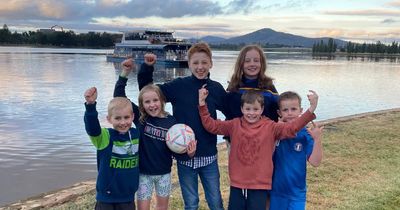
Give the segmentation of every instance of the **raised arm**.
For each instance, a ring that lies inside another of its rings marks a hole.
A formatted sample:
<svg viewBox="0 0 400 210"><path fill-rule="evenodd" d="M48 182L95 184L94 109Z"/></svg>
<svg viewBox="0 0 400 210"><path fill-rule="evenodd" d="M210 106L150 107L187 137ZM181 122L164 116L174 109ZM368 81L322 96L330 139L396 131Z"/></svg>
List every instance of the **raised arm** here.
<svg viewBox="0 0 400 210"><path fill-rule="evenodd" d="M308 110L312 113L316 110L318 102L318 96L316 92L312 90L308 90L310 91L310 94L307 95L308 99L310 103L310 106Z"/></svg>
<svg viewBox="0 0 400 210"><path fill-rule="evenodd" d="M122 69L122 71L115 85L113 96L116 97L127 97L126 94L125 89L127 82L128 78L127 78L128 76L132 71L135 67L134 59L130 58L125 60L121 63Z"/></svg>
<svg viewBox="0 0 400 210"><path fill-rule="evenodd" d="M320 126L312 122L312 127L308 129L308 131L313 138L314 142L314 144L312 152L309 158L308 157L308 161L312 166L317 167L319 166L322 160L323 155L322 138L323 126Z"/></svg>
<svg viewBox="0 0 400 210"><path fill-rule="evenodd" d="M86 131L89 136L99 136L101 133L101 127L98 118L98 113L96 109L97 90L96 87L91 87L85 91L84 96L86 102L85 103L85 111L86 109L84 116L85 127Z"/></svg>
<svg viewBox="0 0 400 210"><path fill-rule="evenodd" d="M127 97L125 89L127 84L128 76L132 71L135 67L135 63L133 59L129 58L122 62L122 71L115 85L114 90L113 96L116 97ZM139 122L140 112L138 106L134 103L132 102L133 111L135 116L133 121L136 126L137 126Z"/></svg>
<svg viewBox="0 0 400 210"><path fill-rule="evenodd" d="M139 91L140 90L145 86L148 84L152 83L153 81L154 64L156 63L157 59L156 55L151 53L147 53L144 57L144 62L141 66L140 70L139 70L137 78L139 87Z"/></svg>
<svg viewBox="0 0 400 210"><path fill-rule="evenodd" d="M102 129L99 122L98 117L98 113L96 109L97 89L94 87L92 87L85 91L84 95L85 101L86 99L85 106L86 110L84 116L85 129L90 138L91 141L96 148L100 150L105 148L108 144L109 140L104 133L108 130L104 128Z"/></svg>
<svg viewBox="0 0 400 210"><path fill-rule="evenodd" d="M206 104L205 101L208 95L208 90L207 90L204 85L199 91L199 112L202 123L204 128L210 133L222 135L229 136L233 126L232 121L226 121L216 120L211 117Z"/></svg>

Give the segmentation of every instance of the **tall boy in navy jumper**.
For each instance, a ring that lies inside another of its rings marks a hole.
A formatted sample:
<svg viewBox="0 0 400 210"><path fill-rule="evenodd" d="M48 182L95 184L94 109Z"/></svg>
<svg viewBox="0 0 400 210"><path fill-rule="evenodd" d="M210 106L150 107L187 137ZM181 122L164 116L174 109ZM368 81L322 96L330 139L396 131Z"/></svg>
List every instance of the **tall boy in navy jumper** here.
<svg viewBox="0 0 400 210"><path fill-rule="evenodd" d="M198 177L200 177L204 190L209 209L214 210L219 210L223 209L222 199L220 189L220 177L217 159L217 150L216 146L217 140L217 136L206 131L203 126L198 111L198 90L206 84L209 91L209 96L207 99L207 105L211 115L215 120L217 115L215 110L220 110L225 114L226 93L221 84L215 81L211 80L209 72L213 65L211 49L206 43L196 43L188 50L188 62L192 75L190 76L177 78L169 82L159 85L160 88L166 98L166 102L171 102L174 116L178 123L183 123L189 125L194 131L197 142L197 148L194 158L183 160L177 160L178 175L185 207L186 210L197 210L199 201L198 186ZM153 78L154 65L143 63L138 74L139 89L152 82ZM146 60L153 60L155 64L157 58L154 54L145 54Z"/></svg>
<svg viewBox="0 0 400 210"><path fill-rule="evenodd" d="M98 114L96 108L97 91L95 87L91 87L84 94L86 102L85 105L86 109L84 119L86 131L90 138L93 144L97 149L97 163L98 173L96 185L96 205L95 209L102 210L135 210L134 197L138 187L139 170L138 165L138 153L139 135L137 130L131 127L134 116L131 103L127 98L117 97L111 100L108 106L108 112L107 119L110 124L112 124L113 128L101 128L98 118Z"/></svg>

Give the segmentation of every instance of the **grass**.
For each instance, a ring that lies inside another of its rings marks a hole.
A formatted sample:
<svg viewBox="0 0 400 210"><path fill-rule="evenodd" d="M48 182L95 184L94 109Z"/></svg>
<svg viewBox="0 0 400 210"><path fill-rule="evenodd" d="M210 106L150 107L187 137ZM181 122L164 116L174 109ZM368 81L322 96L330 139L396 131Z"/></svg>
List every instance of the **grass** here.
<svg viewBox="0 0 400 210"><path fill-rule="evenodd" d="M330 124L326 125L323 136L324 158L321 166L317 168L308 167L308 186L307 209L350 209L355 210L384 209L400 209L400 112L392 112L384 114L368 116L350 121ZM227 173L227 154L225 146L221 145L219 149L219 161L221 176L221 189L224 201L224 206L227 207L229 192L229 181ZM78 199L53 208L54 210L79 209L92 209L95 203L94 194L89 194ZM173 168L173 178L174 188L170 200L170 209L183 209L180 189L176 177L176 168ZM200 209L208 209L203 192L200 186Z"/></svg>
<svg viewBox="0 0 400 210"><path fill-rule="evenodd" d="M308 202L307 207L310 209L399 209L400 205L400 175L399 171L400 165L400 112L371 116L351 121L328 125L323 139L325 152L323 163L320 168L310 168L308 172Z"/></svg>

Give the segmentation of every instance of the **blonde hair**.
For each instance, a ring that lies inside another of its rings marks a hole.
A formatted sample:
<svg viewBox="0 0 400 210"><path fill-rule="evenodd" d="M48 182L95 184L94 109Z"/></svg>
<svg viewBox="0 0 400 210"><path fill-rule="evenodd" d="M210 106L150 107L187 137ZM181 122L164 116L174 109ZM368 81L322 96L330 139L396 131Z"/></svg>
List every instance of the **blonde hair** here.
<svg viewBox="0 0 400 210"><path fill-rule="evenodd" d="M240 52L237 59L234 67L234 71L231 77L227 90L230 91L238 91L240 87L244 86L243 85L242 78L244 74L243 68L245 60L246 54L251 50L255 50L259 53L261 66L260 71L258 75L258 88L261 89L268 89L266 90L272 89L273 83L272 84L273 79L267 76L266 73L267 64L266 62L266 58L263 51L260 46L256 45L248 45L244 47L243 47Z"/></svg>
<svg viewBox="0 0 400 210"><path fill-rule="evenodd" d="M112 112L115 110L120 110L125 108L129 108L129 110L132 114L133 112L132 104L131 102L128 98L122 97L116 97L111 100L110 101L108 105L108 116L112 116Z"/></svg>
<svg viewBox="0 0 400 210"><path fill-rule="evenodd" d="M162 92L158 86L153 84L150 84L145 86L140 90L138 99L139 101L139 105L140 117L139 119L141 123L144 123L146 118L148 117L148 115L144 108L143 101L143 94L145 94L147 92L155 92L159 98L161 105L161 112L163 115L167 115L168 114L165 110L165 105L166 101L165 97Z"/></svg>
<svg viewBox="0 0 400 210"><path fill-rule="evenodd" d="M188 51L188 58L189 62L194 53L197 53L202 52L206 54L210 59L211 61L212 59L212 54L211 49L207 43L203 42L199 42L191 46Z"/></svg>

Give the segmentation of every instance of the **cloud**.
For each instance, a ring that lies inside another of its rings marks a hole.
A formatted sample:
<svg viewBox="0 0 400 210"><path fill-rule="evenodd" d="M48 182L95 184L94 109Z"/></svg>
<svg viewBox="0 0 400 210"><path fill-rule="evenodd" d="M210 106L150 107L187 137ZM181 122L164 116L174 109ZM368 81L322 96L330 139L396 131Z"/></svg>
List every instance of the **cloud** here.
<svg viewBox="0 0 400 210"><path fill-rule="evenodd" d="M375 31L369 31L357 29L356 30L352 30L330 29L322 29L316 34L318 38L319 37L325 36L337 38L345 40L358 42L361 43L365 42L369 43L373 43L379 40L385 42L389 42L389 43L393 41L398 40L398 37L400 37L400 29L394 29Z"/></svg>
<svg viewBox="0 0 400 210"><path fill-rule="evenodd" d="M393 38L397 38L397 40L400 36L400 29L393 29L384 31L369 33L370 35L375 36L388 37Z"/></svg>
<svg viewBox="0 0 400 210"><path fill-rule="evenodd" d="M391 19L384 19L381 23L389 24L398 22L399 21L389 18Z"/></svg>
<svg viewBox="0 0 400 210"><path fill-rule="evenodd" d="M68 10L65 10L66 6L63 2L55 2L50 0L47 0L43 1L37 2L37 8L39 12L39 13L43 15L43 17L53 19L61 19L67 16L68 12Z"/></svg>
<svg viewBox="0 0 400 210"><path fill-rule="evenodd" d="M99 5L105 6L108 7L106 6L120 5L124 5L129 3L129 0L99 0L97 1Z"/></svg>
<svg viewBox="0 0 400 210"><path fill-rule="evenodd" d="M53 25L58 25L62 26L66 29L89 30L97 30L118 31L124 28L147 28L151 27L158 28L176 28L177 23L186 22L187 19L197 18L210 23L211 18L220 15L245 14L257 9L258 0L235 0L225 1L224 6L220 1L212 0L147 0L143 1L125 0L75 0L71 1L67 0L10 0L1 3L0 12L0 22L4 23L14 28L18 27L23 28L47 28ZM210 29L219 31L221 33L227 33L231 29L223 28L218 28L218 24L213 23L217 27L201 27L193 25L188 25L184 28L195 28L192 30ZM148 19L159 18L157 22L150 23Z"/></svg>
<svg viewBox="0 0 400 210"><path fill-rule="evenodd" d="M323 12L324 14L331 15L353 16L393 16L397 17L400 16L400 11L398 10L379 9L372 9L368 10L356 10L338 11L327 11Z"/></svg>
<svg viewBox="0 0 400 210"><path fill-rule="evenodd" d="M17 11L20 10L25 7L25 3L23 1L15 0L10 0L6 3L2 2L2 4L0 8L0 14L7 12Z"/></svg>
<svg viewBox="0 0 400 210"><path fill-rule="evenodd" d="M189 16L200 16L215 15L223 13L223 9L218 3L207 0L198 1L178 0L165 0L161 1L157 0L133 1L125 0L108 0L90 1L46 0L9 0L2 3L0 10L0 19L15 19L56 20L54 19L69 21L78 19L82 22L89 20L95 17L112 17L123 16L131 18L141 18L154 16L167 18ZM229 4L238 12L242 11L248 7L240 8L237 5L242 2L247 2L248 6L252 5L251 1L238 0L234 0Z"/></svg>
<svg viewBox="0 0 400 210"><path fill-rule="evenodd" d="M234 0L230 2L229 2L227 6L225 7L227 8L225 12L227 14L237 13L241 11L245 14L246 14L257 8L255 5L255 1L253 0Z"/></svg>
<svg viewBox="0 0 400 210"><path fill-rule="evenodd" d="M400 7L400 0L395 0L397 1L393 1L386 3L386 5L396 7Z"/></svg>
<svg viewBox="0 0 400 210"><path fill-rule="evenodd" d="M9 0L2 2L0 9L0 22L10 25L17 25L23 28L35 28L48 27L56 24L68 28L78 29L85 28L92 30L96 28L104 28L98 20L104 20L109 19L108 28L115 28L122 27L128 23L123 20L140 19L147 19L153 17L158 17L163 18L164 22L169 19L176 18L201 17L211 17L222 14L233 13L249 12L254 5L254 1L248 0L234 0L227 2L225 6L221 6L217 1L205 0L147 0L143 1L123 0L75 0L71 1L67 0Z"/></svg>
<svg viewBox="0 0 400 210"><path fill-rule="evenodd" d="M131 18L141 18L154 16L167 18L189 16L195 16L214 15L222 13L222 9L220 5L216 3L209 1L197 1L175 0L165 0L161 1L157 0L147 0L145 1L132 1L128 2L122 1L117 1L116 0L117 4L110 4L103 1L96 4L94 10L99 14L92 14L93 17L99 16L104 17L110 17L123 16Z"/></svg>
<svg viewBox="0 0 400 210"><path fill-rule="evenodd" d="M341 29L323 29L321 30L316 33L317 37L341 37L345 35L345 31Z"/></svg>
<svg viewBox="0 0 400 210"><path fill-rule="evenodd" d="M76 19L81 17L79 12L75 12L82 10L78 8L85 8L85 2L78 1L74 1L68 2L69 1L46 0L16 0L3 2L0 10L0 20L10 21L14 21L25 20L28 22L33 22L39 20L51 21L52 20L67 20Z"/></svg>
<svg viewBox="0 0 400 210"><path fill-rule="evenodd" d="M289 0L285 1L281 1L280 3L275 3L262 7L262 9L270 11L276 11L290 9L297 9L306 8L311 6L314 5L315 0Z"/></svg>

